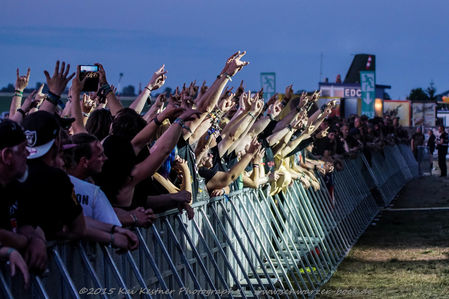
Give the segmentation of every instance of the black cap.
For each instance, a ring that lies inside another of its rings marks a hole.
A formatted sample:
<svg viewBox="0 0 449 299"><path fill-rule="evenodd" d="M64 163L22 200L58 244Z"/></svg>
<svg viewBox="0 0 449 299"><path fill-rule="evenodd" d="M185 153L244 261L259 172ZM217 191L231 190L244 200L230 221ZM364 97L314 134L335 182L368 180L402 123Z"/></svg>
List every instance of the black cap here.
<svg viewBox="0 0 449 299"><path fill-rule="evenodd" d="M25 130L25 134L27 142L27 148L30 153L27 159L32 159L41 157L47 153L52 146L59 132L60 128L59 124L54 115L48 112L44 111L38 111L31 114L26 117L23 122L23 126Z"/></svg>
<svg viewBox="0 0 449 299"><path fill-rule="evenodd" d="M0 149L2 149L8 147L12 147L17 145L25 141L26 139L23 130L20 125L15 122L11 120L7 119L1 120L0 118Z"/></svg>

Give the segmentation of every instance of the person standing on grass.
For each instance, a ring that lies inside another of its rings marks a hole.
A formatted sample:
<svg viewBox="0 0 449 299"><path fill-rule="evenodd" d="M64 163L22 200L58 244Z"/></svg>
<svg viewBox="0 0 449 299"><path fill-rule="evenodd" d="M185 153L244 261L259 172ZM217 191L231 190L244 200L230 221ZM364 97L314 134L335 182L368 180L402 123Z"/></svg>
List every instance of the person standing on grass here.
<svg viewBox="0 0 449 299"><path fill-rule="evenodd" d="M440 135L437 139L438 160L439 167L441 171L440 176L441 177L446 177L447 175L446 156L448 149L449 136L448 135L445 130L444 126L440 125L442 126L439 126L439 131Z"/></svg>

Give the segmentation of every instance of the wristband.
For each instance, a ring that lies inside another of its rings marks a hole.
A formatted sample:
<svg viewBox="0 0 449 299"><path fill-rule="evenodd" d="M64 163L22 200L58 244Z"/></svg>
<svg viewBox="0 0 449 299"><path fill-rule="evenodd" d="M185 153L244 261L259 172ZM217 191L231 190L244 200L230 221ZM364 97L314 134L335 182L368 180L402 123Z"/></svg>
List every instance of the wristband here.
<svg viewBox="0 0 449 299"><path fill-rule="evenodd" d="M23 91L19 90L15 90L15 93L18 94L23 95Z"/></svg>
<svg viewBox="0 0 449 299"><path fill-rule="evenodd" d="M253 164L253 168L258 168L259 166L259 164Z"/></svg>
<svg viewBox="0 0 449 299"><path fill-rule="evenodd" d="M136 216L132 213L130 213L130 214L132 218L134 223L133 224L135 227L137 225L138 221Z"/></svg>
<svg viewBox="0 0 449 299"><path fill-rule="evenodd" d="M223 75L227 76L225 77L232 82L232 78L229 74L225 73L222 73L218 75L217 78L218 79L220 79Z"/></svg>
<svg viewBox="0 0 449 299"><path fill-rule="evenodd" d="M248 112L248 116L249 114L253 119L257 118L250 112Z"/></svg>
<svg viewBox="0 0 449 299"><path fill-rule="evenodd" d="M153 120L157 126L161 126L162 124L162 122L157 119L157 117L156 115L153 119Z"/></svg>
<svg viewBox="0 0 449 299"><path fill-rule="evenodd" d="M271 121L275 121L275 120L271 113L269 114L268 114Z"/></svg>
<svg viewBox="0 0 449 299"><path fill-rule="evenodd" d="M14 97L21 97L24 95L21 93L16 93L15 92Z"/></svg>
<svg viewBox="0 0 449 299"><path fill-rule="evenodd" d="M107 94L108 94L113 91L108 83L103 83L105 84L102 84L97 94L100 98L106 98Z"/></svg>
<svg viewBox="0 0 449 299"><path fill-rule="evenodd" d="M90 113L82 112L83 117L89 117Z"/></svg>
<svg viewBox="0 0 449 299"><path fill-rule="evenodd" d="M184 121L182 119L178 118L173 122L178 124L182 127L184 127Z"/></svg>
<svg viewBox="0 0 449 299"><path fill-rule="evenodd" d="M49 91L47 96L46 99L48 101L54 105L56 106L61 103L63 103L60 100L60 96L57 95Z"/></svg>
<svg viewBox="0 0 449 299"><path fill-rule="evenodd" d="M153 91L149 88L147 87L146 87L144 88L146 89L151 92Z"/></svg>
<svg viewBox="0 0 449 299"><path fill-rule="evenodd" d="M15 249L11 247L9 247L6 253L6 259L10 259L9 258L13 251L15 251Z"/></svg>
<svg viewBox="0 0 449 299"><path fill-rule="evenodd" d="M115 230L115 229L117 226L118 225L113 225L111 228L110 233L113 234Z"/></svg>
<svg viewBox="0 0 449 299"><path fill-rule="evenodd" d="M23 109L19 108L18 110L17 108L17 113L18 111L21 115L22 113L22 115L24 119L26 114Z"/></svg>
<svg viewBox="0 0 449 299"><path fill-rule="evenodd" d="M191 129L187 126L185 125L183 125L182 128L186 130L190 133L192 133Z"/></svg>

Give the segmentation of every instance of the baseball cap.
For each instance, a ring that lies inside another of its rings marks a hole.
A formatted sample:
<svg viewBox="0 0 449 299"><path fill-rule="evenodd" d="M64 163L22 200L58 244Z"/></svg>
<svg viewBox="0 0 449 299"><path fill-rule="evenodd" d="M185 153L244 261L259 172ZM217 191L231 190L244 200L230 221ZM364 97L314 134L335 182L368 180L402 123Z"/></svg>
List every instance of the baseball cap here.
<svg viewBox="0 0 449 299"><path fill-rule="evenodd" d="M13 121L8 119L0 119L0 149L2 149L8 147L12 147L17 145L25 141L25 135L20 125Z"/></svg>
<svg viewBox="0 0 449 299"><path fill-rule="evenodd" d="M30 154L29 153L28 159L33 159L41 157L47 153L53 145L58 134L59 133L60 127L54 115L48 112L44 111L38 111L31 114L26 117L23 122L23 125L27 142L27 148Z"/></svg>

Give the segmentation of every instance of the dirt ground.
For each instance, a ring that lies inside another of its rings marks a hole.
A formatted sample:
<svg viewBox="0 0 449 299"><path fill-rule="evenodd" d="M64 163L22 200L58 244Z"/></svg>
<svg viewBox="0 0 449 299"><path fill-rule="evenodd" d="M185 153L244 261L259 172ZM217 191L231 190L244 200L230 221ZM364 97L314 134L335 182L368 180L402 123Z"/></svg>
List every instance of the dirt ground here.
<svg viewBox="0 0 449 299"><path fill-rule="evenodd" d="M439 171L434 171L434 176L425 176L408 183L388 208L379 214L379 219L376 225L371 225L339 267L337 271L331 279L321 290L330 290L332 295L318 295L317 298L449 298L449 183L449 178L439 178ZM448 208L447 210L405 210L399 211L395 209L412 208L429 208L436 207Z"/></svg>

